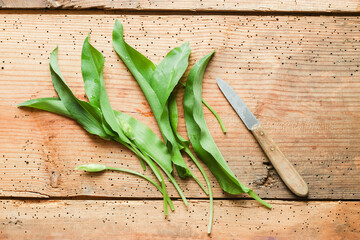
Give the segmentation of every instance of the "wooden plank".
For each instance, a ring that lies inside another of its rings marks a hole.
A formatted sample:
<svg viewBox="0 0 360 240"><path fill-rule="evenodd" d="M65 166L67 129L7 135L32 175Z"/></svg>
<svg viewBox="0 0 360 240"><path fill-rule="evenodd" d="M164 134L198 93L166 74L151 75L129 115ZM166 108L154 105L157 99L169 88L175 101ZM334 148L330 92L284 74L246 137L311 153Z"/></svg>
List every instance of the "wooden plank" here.
<svg viewBox="0 0 360 240"><path fill-rule="evenodd" d="M91 200L25 201L1 200L0 205L0 226L0 239L9 239L127 239L207 239L208 202L192 200L187 211L180 201L175 201L176 211L164 219L161 208L162 201L119 201ZM211 237L215 239L334 239L356 239L360 238L359 202L308 202L270 201L274 209L270 211L260 206L253 201L228 201L215 201L215 215L213 229Z"/></svg>
<svg viewBox="0 0 360 240"><path fill-rule="evenodd" d="M330 0L323 1L319 0L310 1L306 0L270 0L266 1L260 0L227 0L222 1L212 0L208 1L196 0L170 1L164 0L151 0L153 1L141 0L137 1L127 0L118 1L106 0L87 1L83 0L34 0L30 1L22 0L2 0L0 3L0 8L15 9L19 8L24 9L46 9L50 8L73 9L87 9L91 8L109 10L131 10L140 11L144 10L157 11L161 10L184 11L222 11L241 12L245 11L250 12L333 12L359 12L359 0L346 0L342 1Z"/></svg>
<svg viewBox="0 0 360 240"><path fill-rule="evenodd" d="M332 17L258 16L183 16L90 15L34 14L20 16L2 14L0 18L2 25L0 29L0 84L0 167L0 196L49 197L82 196L131 197L161 197L152 187L132 176L116 173L89 175L73 170L77 165L90 162L101 162L111 166L120 166L141 170L138 159L121 146L89 135L73 121L45 112L17 108L16 104L31 98L55 96L48 67L48 56L55 46L59 44L59 61L64 77L77 96L83 98L84 93L80 69L80 56L82 43L86 35L91 32L91 41L107 57L104 76L113 107L129 114L144 122L160 134L147 103L137 84L113 51L111 44L112 29L115 18L119 18L125 25L126 39L157 64L170 49L189 39L192 50L190 65L214 48L218 49L205 73L203 96L221 115L229 132L224 136L214 117L205 109L207 123L216 142L231 168L241 181L265 198L293 198L272 168L258 145L217 88L215 78L220 77L230 83L258 118L309 185L310 199L359 199L360 150L360 84L359 80L360 46L359 17ZM180 182L188 197L205 197L193 180ZM186 137L182 108L180 108L180 133ZM215 197L229 197L214 183ZM174 190L170 189L172 196L178 196Z"/></svg>

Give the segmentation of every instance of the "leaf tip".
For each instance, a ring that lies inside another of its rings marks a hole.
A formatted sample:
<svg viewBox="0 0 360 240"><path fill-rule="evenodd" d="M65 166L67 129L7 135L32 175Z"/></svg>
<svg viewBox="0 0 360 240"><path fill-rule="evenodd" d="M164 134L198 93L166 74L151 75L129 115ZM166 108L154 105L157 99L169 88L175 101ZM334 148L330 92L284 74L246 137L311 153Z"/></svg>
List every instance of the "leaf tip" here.
<svg viewBox="0 0 360 240"><path fill-rule="evenodd" d="M58 43L52 52L51 51L50 58L52 56L56 56L57 55L58 49L59 48Z"/></svg>
<svg viewBox="0 0 360 240"><path fill-rule="evenodd" d="M115 20L115 24L114 28L118 27L118 29L119 27L121 31L123 27L123 24L117 19Z"/></svg>
<svg viewBox="0 0 360 240"><path fill-rule="evenodd" d="M183 47L187 48L188 51L191 52L190 43L191 42L187 41L181 46L185 46Z"/></svg>
<svg viewBox="0 0 360 240"><path fill-rule="evenodd" d="M27 105L25 103L27 102L24 102L17 104L17 107L22 107Z"/></svg>

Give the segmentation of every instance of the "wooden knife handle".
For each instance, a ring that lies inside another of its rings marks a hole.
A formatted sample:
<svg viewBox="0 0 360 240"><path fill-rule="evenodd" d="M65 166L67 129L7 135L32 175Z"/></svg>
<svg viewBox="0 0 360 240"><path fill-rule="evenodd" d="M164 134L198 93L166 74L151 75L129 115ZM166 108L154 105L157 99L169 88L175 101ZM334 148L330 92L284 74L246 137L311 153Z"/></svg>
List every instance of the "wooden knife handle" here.
<svg viewBox="0 0 360 240"><path fill-rule="evenodd" d="M281 178L290 190L296 195L300 197L306 197L308 194L308 187L307 185L300 175L274 142L266 133L260 124L257 124L251 131L265 153Z"/></svg>

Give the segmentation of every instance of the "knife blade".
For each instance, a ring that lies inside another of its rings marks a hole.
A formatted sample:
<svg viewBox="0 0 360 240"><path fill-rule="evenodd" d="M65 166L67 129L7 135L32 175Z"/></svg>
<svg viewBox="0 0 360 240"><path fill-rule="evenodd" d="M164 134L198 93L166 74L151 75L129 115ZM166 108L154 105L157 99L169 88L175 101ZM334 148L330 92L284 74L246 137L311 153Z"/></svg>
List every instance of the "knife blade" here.
<svg viewBox="0 0 360 240"><path fill-rule="evenodd" d="M217 83L220 89L228 101L240 118L245 125L252 133L259 144L278 173L281 178L289 189L296 195L302 197L306 197L308 194L308 186L300 175L271 138L266 134L263 128L260 123L242 100L229 84L227 84L223 79L217 78Z"/></svg>
<svg viewBox="0 0 360 240"><path fill-rule="evenodd" d="M217 78L217 83L219 87L223 94L245 125L249 130L250 130L259 123L259 122L250 110L242 100L232 88L231 86L227 84L223 79Z"/></svg>

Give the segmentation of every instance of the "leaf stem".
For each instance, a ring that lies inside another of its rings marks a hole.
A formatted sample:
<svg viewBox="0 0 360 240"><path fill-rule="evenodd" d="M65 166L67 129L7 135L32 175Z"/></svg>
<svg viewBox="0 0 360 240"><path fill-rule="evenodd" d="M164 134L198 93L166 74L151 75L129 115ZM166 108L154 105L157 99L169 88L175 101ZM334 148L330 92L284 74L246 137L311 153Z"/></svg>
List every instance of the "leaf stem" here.
<svg viewBox="0 0 360 240"><path fill-rule="evenodd" d="M185 196L179 186L175 179L171 174L172 173L167 172L161 165L158 165L165 173L169 179L169 180L174 186L176 190L177 190L185 205L186 207L188 204L188 202ZM145 157L146 156L149 160L150 158L146 155L141 155Z"/></svg>
<svg viewBox="0 0 360 240"><path fill-rule="evenodd" d="M164 182L164 180L160 172L160 171L155 164L150 158L146 158L144 154L138 149L137 150L136 146L132 146L132 148L136 154L146 162L157 176L162 186L163 191L164 205L164 212L165 216L168 215L168 208L166 202L171 198L169 198L166 190L166 186Z"/></svg>
<svg viewBox="0 0 360 240"><path fill-rule="evenodd" d="M197 182L200 187L205 193L207 195L209 195L209 193L203 185L199 180L198 178L193 175L192 178ZM197 165L195 161L194 161L198 168L200 169L198 165L198 163Z"/></svg>
<svg viewBox="0 0 360 240"><path fill-rule="evenodd" d="M174 186L178 192L184 203L187 207L188 203L187 200L183 193L178 184L172 175L165 170L161 165L158 165L165 173L168 177L170 181ZM150 161L150 163L155 165L151 158L144 154L139 150L138 149L134 149L134 151L138 156L142 158L149 164ZM164 181L160 173L161 172L159 172L160 175L162 179L163 182ZM150 164L150 168L154 169L153 168ZM157 168L157 171L159 171L159 170ZM155 171L154 173L156 174ZM160 181L161 183L161 180L159 180ZM172 210L173 212L173 209Z"/></svg>
<svg viewBox="0 0 360 240"><path fill-rule="evenodd" d="M122 144L134 152L137 156L145 161L149 166L152 170L159 181L162 184L164 201L168 201L169 200L171 201L167 194L166 187L163 186L163 183L165 186L164 180L162 176L160 171L156 165L151 159L146 157L133 143L128 144L124 142L119 138L114 138L114 140ZM165 208L165 203L164 206L164 212L166 216L168 212L167 206L167 204ZM172 204L169 203L169 204L170 205L172 212L174 208Z"/></svg>
<svg viewBox="0 0 360 240"><path fill-rule="evenodd" d="M169 180L174 186L176 190L177 190L185 205L186 206L188 206L188 202L184 194L180 188L174 177L170 174L172 173L167 172L160 164L159 166L165 173L169 179ZM147 155L141 154L144 157ZM149 157L146 158L150 159Z"/></svg>
<svg viewBox="0 0 360 240"><path fill-rule="evenodd" d="M162 186L159 186L155 181L148 177L142 174L135 171L121 168L110 167L106 167L107 170L112 170L124 172L132 174L140 177L143 178L148 181L152 184L163 194L164 198L164 207L165 215L168 215L167 208L167 203L169 204L171 209L173 210L174 208L174 206L171 200L168 196L166 192L166 187L164 183L165 182L162 182Z"/></svg>
<svg viewBox="0 0 360 240"><path fill-rule="evenodd" d="M216 118L219 123L224 134L226 134L227 131L223 122L222 121L222 120L215 110L202 98L202 102L212 113Z"/></svg>
<svg viewBox="0 0 360 240"><path fill-rule="evenodd" d="M271 205L263 200L254 192L253 191L251 188L248 193L248 195L252 197L252 198L256 200L268 208L271 209L272 207Z"/></svg>
<svg viewBox="0 0 360 240"><path fill-rule="evenodd" d="M148 177L138 172L132 170L120 168L110 167L106 167L107 170L111 170L124 172L138 176L142 178L143 178L148 181L152 184L162 193L163 193L163 191L160 185L158 185L155 181Z"/></svg>
<svg viewBox="0 0 360 240"><path fill-rule="evenodd" d="M169 179L169 180L174 186L176 190L177 190L185 205L186 207L188 204L188 202L185 196L179 186L174 177L159 164L158 165L165 173ZM126 146L129 146L129 149L133 150L135 154L137 154L138 157L144 159L149 165L148 161L149 162L155 165L153 161L147 154L143 154L141 151L136 148L134 149L128 145ZM150 168L152 168L150 164ZM160 173L161 179L162 177ZM160 178L159 181L161 182ZM155 171L154 173L156 174ZM173 212L173 209L172 210Z"/></svg>
<svg viewBox="0 0 360 240"><path fill-rule="evenodd" d="M163 202L164 212L165 218L168 214L168 205L167 203L169 198L167 194L163 194ZM166 192L166 186L164 182L163 181L161 182L162 186L163 192Z"/></svg>
<svg viewBox="0 0 360 240"><path fill-rule="evenodd" d="M185 205L186 206L188 206L188 202L184 194L180 188L174 177L169 173L165 171L165 173L169 179L169 180L174 186L176 190L177 190ZM161 169L161 166L160 167Z"/></svg>
<svg viewBox="0 0 360 240"><path fill-rule="evenodd" d="M146 170L146 166L144 160L141 158L139 158L139 160L143 170L145 171Z"/></svg>

